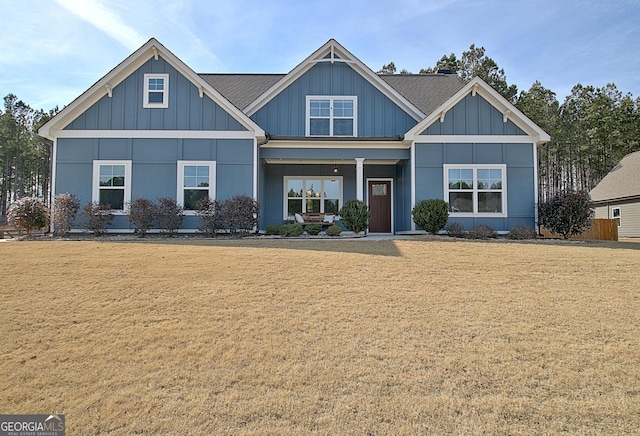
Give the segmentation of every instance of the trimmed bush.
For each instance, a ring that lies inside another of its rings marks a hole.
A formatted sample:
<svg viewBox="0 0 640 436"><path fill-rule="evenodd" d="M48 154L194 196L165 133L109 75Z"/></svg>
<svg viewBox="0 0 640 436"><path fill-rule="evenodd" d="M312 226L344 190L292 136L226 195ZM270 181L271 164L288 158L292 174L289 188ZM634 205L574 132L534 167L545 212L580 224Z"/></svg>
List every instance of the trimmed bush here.
<svg viewBox="0 0 640 436"><path fill-rule="evenodd" d="M303 233L303 226L299 224L287 224L282 226L281 227L281 236L290 237L294 237L301 236Z"/></svg>
<svg viewBox="0 0 640 436"><path fill-rule="evenodd" d="M336 225L332 225L326 230L326 234L329 236L335 237L340 235L342 231L342 228Z"/></svg>
<svg viewBox="0 0 640 436"><path fill-rule="evenodd" d="M357 234L367 229L368 227L371 214L367 206L363 201L357 200L350 200L340 209L339 214L341 222L347 229L352 231Z"/></svg>
<svg viewBox="0 0 640 436"><path fill-rule="evenodd" d="M216 200L212 200L208 197L205 197L197 202L197 206L196 215L198 216L200 224L198 231L208 237L216 236L217 232L225 228L221 212L222 206L220 201Z"/></svg>
<svg viewBox="0 0 640 436"><path fill-rule="evenodd" d="M79 211L81 203L75 194L65 193L55 195L54 200L53 214L54 234L57 236L62 237L66 237L69 233Z"/></svg>
<svg viewBox="0 0 640 436"><path fill-rule="evenodd" d="M522 226L517 226L511 229L509 233L505 236L509 239L514 240L525 240L536 239L537 235L536 231L532 227L525 225L520 225Z"/></svg>
<svg viewBox="0 0 640 436"><path fill-rule="evenodd" d="M412 210L413 222L426 231L435 235L442 229L444 228L448 220L448 203L440 199L421 200Z"/></svg>
<svg viewBox="0 0 640 436"><path fill-rule="evenodd" d="M318 235L322 230L322 225L318 223L313 223L312 224L308 224L305 228L306 232L310 235Z"/></svg>
<svg viewBox="0 0 640 436"><path fill-rule="evenodd" d="M463 238L466 236L466 232L464 227L465 226L460 223L456 222L450 223L452 224L447 225L445 229L450 237L459 238Z"/></svg>
<svg viewBox="0 0 640 436"><path fill-rule="evenodd" d="M7 222L16 228L26 230L28 236L32 230L46 227L49 223L49 215L48 210L44 203L39 199L35 197L24 197L17 200L10 205L7 211Z"/></svg>
<svg viewBox="0 0 640 436"><path fill-rule="evenodd" d="M182 206L177 203L173 198L158 198L155 206L156 208L155 213L156 223L161 232L166 234L171 237L176 234L182 222L184 216L183 214L184 210Z"/></svg>
<svg viewBox="0 0 640 436"><path fill-rule="evenodd" d="M110 205L102 204L98 202L90 202L82 208L82 214L86 219L83 224L83 227L94 234L94 236L102 236L107 233L107 228L112 222L113 218L113 214L111 210Z"/></svg>
<svg viewBox="0 0 640 436"><path fill-rule="evenodd" d="M283 225L270 225L266 227L265 231L266 235L281 235Z"/></svg>
<svg viewBox="0 0 640 436"><path fill-rule="evenodd" d="M144 198L140 198L134 200L128 204L127 216L130 223L134 225L137 233L143 238L151 227L155 218L156 208L152 201Z"/></svg>
<svg viewBox="0 0 640 436"><path fill-rule="evenodd" d="M221 217L226 229L233 235L242 235L252 232L258 228L259 204L252 198L246 195L235 195L221 203Z"/></svg>
<svg viewBox="0 0 640 436"><path fill-rule="evenodd" d="M590 205L590 197L588 192L584 191L576 192L565 192L558 195L546 202L539 205L539 223L550 231L562 235L564 239L568 239L573 235L577 235L582 233L591 225L592 212Z"/></svg>
<svg viewBox="0 0 640 436"><path fill-rule="evenodd" d="M467 238L471 239L475 239L484 240L495 238L497 237L497 233L495 229L490 226L485 224L482 224L478 226L471 229L467 232Z"/></svg>

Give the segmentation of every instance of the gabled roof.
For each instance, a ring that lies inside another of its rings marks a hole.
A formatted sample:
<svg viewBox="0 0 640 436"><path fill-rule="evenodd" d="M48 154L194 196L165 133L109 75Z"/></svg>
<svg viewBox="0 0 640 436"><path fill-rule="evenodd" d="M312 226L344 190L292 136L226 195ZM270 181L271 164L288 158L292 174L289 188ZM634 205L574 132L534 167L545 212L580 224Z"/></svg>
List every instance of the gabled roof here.
<svg viewBox="0 0 640 436"><path fill-rule="evenodd" d="M530 119L494 89L479 77L476 77L433 111L423 120L411 129L405 136L405 140L412 140L419 135L433 123L446 116L446 113L466 97L470 93L473 95L478 94L490 103L495 108L502 113L505 121L510 120L532 138L535 143L542 144L551 140L550 136Z"/></svg>
<svg viewBox="0 0 640 436"><path fill-rule="evenodd" d="M275 83L244 109L245 113L250 116L254 114L271 100L319 62L345 62L365 79L405 111L417 121L424 118L425 114L406 98L347 50L334 39L331 39L312 54L290 72Z"/></svg>
<svg viewBox="0 0 640 436"><path fill-rule="evenodd" d="M619 164L614 167L590 192L592 202L601 202L611 200L618 200L635 197L640 197L640 150L629 154L622 159Z"/></svg>
<svg viewBox="0 0 640 436"><path fill-rule="evenodd" d="M216 89L232 103L241 110L257 99L264 92L285 76L285 74L222 74L200 74L201 77Z"/></svg>
<svg viewBox="0 0 640 436"><path fill-rule="evenodd" d="M151 58L160 56L199 89L202 94L206 95L230 114L249 130L255 132L257 137L264 137L265 133L262 128L231 103L219 92L155 39L151 39L103 77L91 87L40 128L38 134L49 139L54 139L55 132L64 128L103 97Z"/></svg>

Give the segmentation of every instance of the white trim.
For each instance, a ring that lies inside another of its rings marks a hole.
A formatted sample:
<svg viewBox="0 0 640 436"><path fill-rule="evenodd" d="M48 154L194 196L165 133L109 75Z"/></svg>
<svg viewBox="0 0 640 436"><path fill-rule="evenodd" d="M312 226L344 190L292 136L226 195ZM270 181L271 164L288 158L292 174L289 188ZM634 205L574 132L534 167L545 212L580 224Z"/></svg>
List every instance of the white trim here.
<svg viewBox="0 0 640 436"><path fill-rule="evenodd" d="M299 149L387 149L405 150L410 148L411 144L398 141L360 141L362 140L354 141L331 140L326 141L318 140L305 140L303 139L299 141L295 140L271 140L266 144L262 145L261 148L276 148Z"/></svg>
<svg viewBox="0 0 640 436"><path fill-rule="evenodd" d="M508 216L507 211L507 166L504 164L443 164L443 189L444 187L443 197L446 202L449 202L448 169L473 169L473 179L474 185L473 190L469 190L472 194L474 212L449 212L449 217L458 218L469 217L474 218L478 217L485 218L504 218ZM500 169L502 172L502 185L500 190L502 195L502 212L498 213L477 212L478 203L477 196L478 192L483 192L478 190L477 185L477 169Z"/></svg>
<svg viewBox="0 0 640 436"><path fill-rule="evenodd" d="M524 135L416 135L413 140L417 143L502 143L535 143L530 136Z"/></svg>
<svg viewBox="0 0 640 436"><path fill-rule="evenodd" d="M55 231L54 221L54 207L55 201L56 191L57 161L57 139L53 139L52 149L51 166L52 164L51 173L51 187L50 210L51 219L50 222L50 229L52 233Z"/></svg>
<svg viewBox="0 0 640 436"><path fill-rule="evenodd" d="M537 146L535 142L532 145L533 157L534 167L533 165L534 173L533 181L534 191L534 223L535 229L538 229L539 218L538 215L539 197L538 160Z"/></svg>
<svg viewBox="0 0 640 436"><path fill-rule="evenodd" d="M391 220L390 227L391 231L388 233L382 233L375 232L376 235L394 234L394 188L394 178L378 178L374 177L372 178L367 178L365 184L366 188L366 192L365 196L367 200L366 199L366 203L370 210L369 197L369 183L378 181L383 182L390 182L391 207L390 212L391 216ZM371 232L367 228L367 233Z"/></svg>
<svg viewBox="0 0 640 436"><path fill-rule="evenodd" d="M143 90L144 88L143 103L143 108L168 108L169 104L169 74L156 74L148 73L144 75L144 83ZM163 90L149 90L149 82L153 79L163 79ZM162 93L162 102L158 103L149 101L149 95L151 92ZM107 91L111 94L111 88Z"/></svg>
<svg viewBox="0 0 640 436"><path fill-rule="evenodd" d="M259 148L257 139L254 138L253 157L253 181L252 185L253 193L253 199L258 202L258 176L259 178L258 169L259 168L258 161L258 154Z"/></svg>
<svg viewBox="0 0 640 436"><path fill-rule="evenodd" d="M177 183L176 202L184 207L184 170L185 166L205 166L209 167L209 180L208 195L211 200L215 200L216 196L216 161L204 161L182 160L177 160ZM188 216L197 214L195 210L184 210L184 215Z"/></svg>
<svg viewBox="0 0 640 436"><path fill-rule="evenodd" d="M612 219L616 220L618 224L616 225L619 227L621 227L622 218L621 211L621 207L619 206L615 206L617 207L611 207L610 210L610 219ZM614 216L614 211L617 210L618 212L618 217Z"/></svg>
<svg viewBox="0 0 640 436"><path fill-rule="evenodd" d="M248 131L220 131L198 130L62 130L57 132L55 138L126 138L143 139L147 138L152 139L230 139L255 139L256 135L252 132Z"/></svg>
<svg viewBox="0 0 640 436"><path fill-rule="evenodd" d="M412 211L416 204L416 155L415 142L412 142L410 151L411 173L410 177L411 177L411 209ZM416 225L412 218L411 223L411 231L414 232L416 231Z"/></svg>
<svg viewBox="0 0 640 436"><path fill-rule="evenodd" d="M107 165L124 165L125 169L125 176L123 210L118 209L112 210L114 215L126 215L127 204L131 203L132 169L132 160L93 160L92 189L92 202L99 202L100 194L100 166Z"/></svg>
<svg viewBox="0 0 640 436"><path fill-rule="evenodd" d="M334 39L331 39L299 64L292 70L246 107L243 111L249 116L251 116L264 106L292 83L299 78L319 62L338 62L348 63L351 68L372 85L395 103L417 121L422 120L426 115L381 78ZM334 53L331 59L323 59L328 53ZM339 59L333 56L338 55Z"/></svg>
<svg viewBox="0 0 640 436"><path fill-rule="evenodd" d="M364 187L364 164L365 158L355 158L356 164L356 200L364 201L363 197L365 188Z"/></svg>
<svg viewBox="0 0 640 436"><path fill-rule="evenodd" d="M294 199L300 198L303 214L306 210L306 204L305 202L307 189L306 182L309 180L317 180L321 181L320 193L322 193L320 197L320 213L324 213L324 199L327 198L331 199L335 197L324 197L324 180L339 180L339 207L343 206L344 176L331 175L333 176L283 176L283 221L291 218L288 213L288 180L303 180L303 197L291 197Z"/></svg>
<svg viewBox="0 0 640 436"><path fill-rule="evenodd" d="M310 137L339 137L350 138L358 136L358 101L357 96L327 95L307 95L305 105L305 136ZM318 116L313 117L313 119L329 119L329 135L311 135L310 122L312 118L310 114L310 104L312 100L329 100L329 113L328 117ZM353 116L349 117L334 117L334 100L341 100L352 101L353 105ZM334 135L334 121L337 119L349 119L353 121L352 130L352 135Z"/></svg>

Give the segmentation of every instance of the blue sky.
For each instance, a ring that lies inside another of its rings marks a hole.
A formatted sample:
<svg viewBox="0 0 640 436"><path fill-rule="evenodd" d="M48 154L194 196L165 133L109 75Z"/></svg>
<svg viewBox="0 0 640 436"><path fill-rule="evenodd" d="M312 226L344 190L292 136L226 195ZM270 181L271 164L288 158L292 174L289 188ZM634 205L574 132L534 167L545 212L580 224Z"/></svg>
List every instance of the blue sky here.
<svg viewBox="0 0 640 436"><path fill-rule="evenodd" d="M74 0L0 0L0 96L13 93L33 107L47 109L68 104L150 38L155 37L177 56L199 73L232 72L288 72L329 39L334 38L375 71L392 60L399 69L405 68L414 73L425 67L433 66L442 55L453 53L459 56L473 43L484 48L505 72L508 80L526 91L536 79L555 92L561 103L575 84L602 86L613 81L622 92L640 97L640 0L365 0Z"/></svg>

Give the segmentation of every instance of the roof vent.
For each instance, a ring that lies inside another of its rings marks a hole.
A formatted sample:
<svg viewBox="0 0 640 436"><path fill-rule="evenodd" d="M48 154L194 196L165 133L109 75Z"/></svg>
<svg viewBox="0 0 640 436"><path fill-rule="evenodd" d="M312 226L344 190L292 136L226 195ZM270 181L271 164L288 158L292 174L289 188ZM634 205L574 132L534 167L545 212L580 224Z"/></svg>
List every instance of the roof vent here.
<svg viewBox="0 0 640 436"><path fill-rule="evenodd" d="M450 75L453 74L452 70L448 69L439 69L438 71L437 69L437 74L446 74Z"/></svg>

